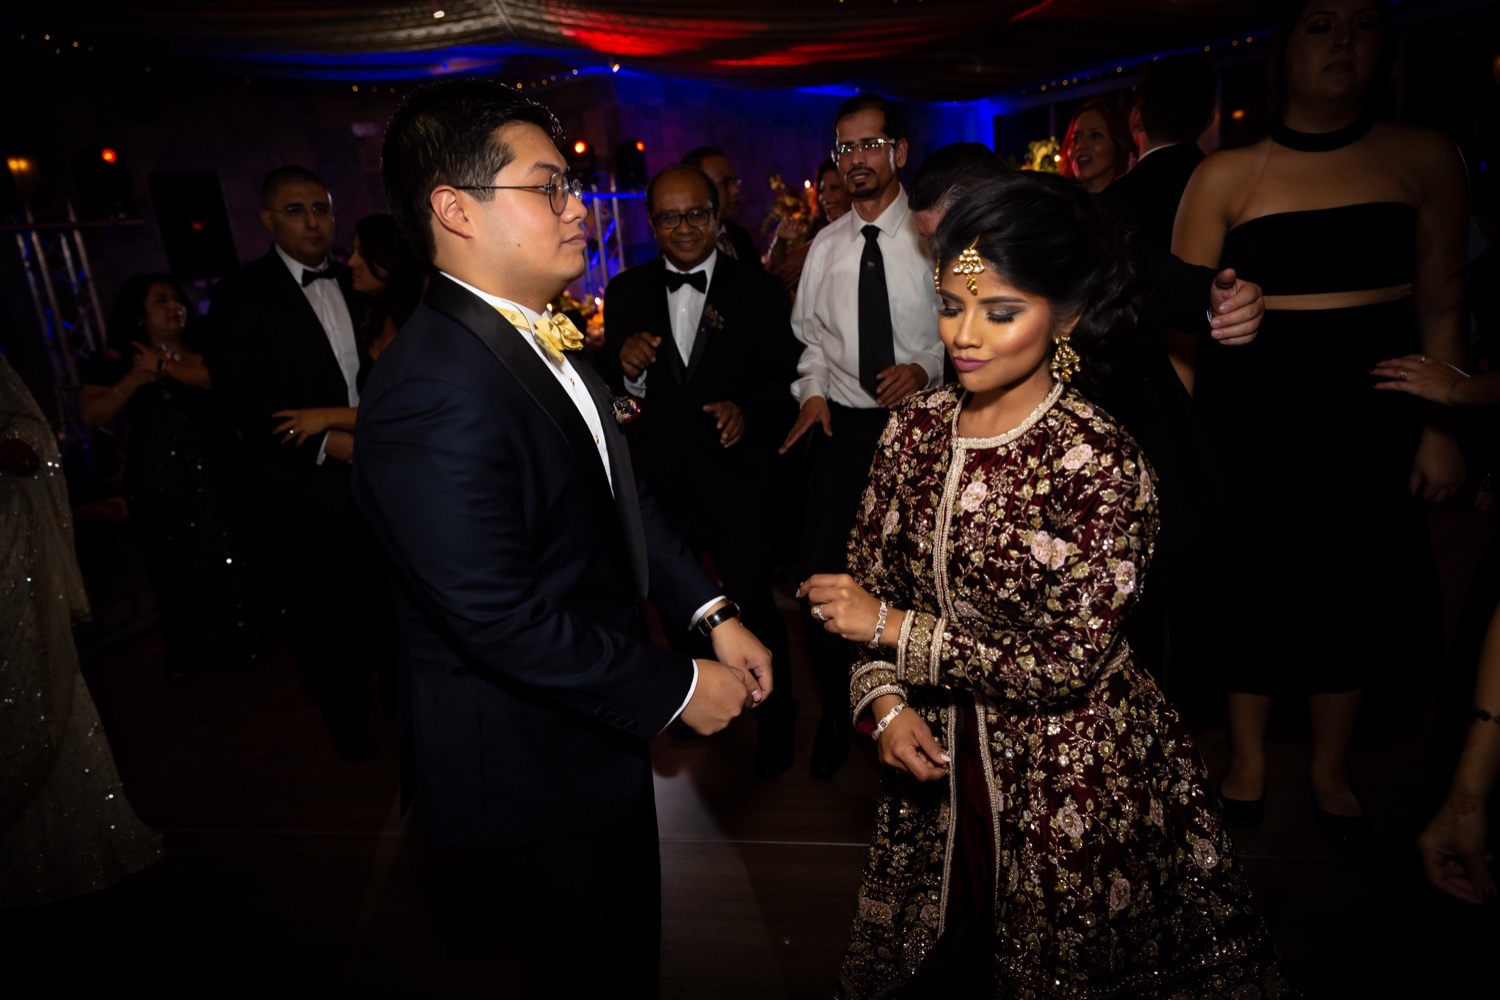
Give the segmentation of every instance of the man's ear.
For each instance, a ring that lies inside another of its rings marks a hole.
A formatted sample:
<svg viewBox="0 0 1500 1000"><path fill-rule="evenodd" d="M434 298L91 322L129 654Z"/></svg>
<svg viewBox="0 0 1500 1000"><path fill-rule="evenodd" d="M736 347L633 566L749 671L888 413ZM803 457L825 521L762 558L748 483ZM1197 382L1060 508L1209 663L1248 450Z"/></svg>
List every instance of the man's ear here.
<svg viewBox="0 0 1500 1000"><path fill-rule="evenodd" d="M467 201L456 188L446 185L442 185L433 189L429 195L429 205L438 226L462 238L470 238L474 231L474 222L468 215Z"/></svg>
<svg viewBox="0 0 1500 1000"><path fill-rule="evenodd" d="M894 154L894 167L897 169L904 167L907 161L909 150L907 139L903 138L896 143L893 150Z"/></svg>
<svg viewBox="0 0 1500 1000"><path fill-rule="evenodd" d="M275 231L272 224L273 216L273 212L269 209L263 208L259 214L261 220L267 231L274 235Z"/></svg>

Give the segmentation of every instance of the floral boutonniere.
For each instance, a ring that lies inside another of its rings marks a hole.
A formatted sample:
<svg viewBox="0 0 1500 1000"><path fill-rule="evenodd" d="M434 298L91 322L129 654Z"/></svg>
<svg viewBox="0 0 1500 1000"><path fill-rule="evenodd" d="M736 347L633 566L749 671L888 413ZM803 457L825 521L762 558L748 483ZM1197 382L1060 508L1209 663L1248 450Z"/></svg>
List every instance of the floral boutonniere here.
<svg viewBox="0 0 1500 1000"><path fill-rule="evenodd" d="M724 327L724 318L715 308L712 304L707 304L704 309L700 322L700 331L709 330L721 331Z"/></svg>
<svg viewBox="0 0 1500 1000"><path fill-rule="evenodd" d="M624 427L634 423L641 416L641 407L639 401L633 397L628 396L611 396L611 406L612 414L618 425Z"/></svg>

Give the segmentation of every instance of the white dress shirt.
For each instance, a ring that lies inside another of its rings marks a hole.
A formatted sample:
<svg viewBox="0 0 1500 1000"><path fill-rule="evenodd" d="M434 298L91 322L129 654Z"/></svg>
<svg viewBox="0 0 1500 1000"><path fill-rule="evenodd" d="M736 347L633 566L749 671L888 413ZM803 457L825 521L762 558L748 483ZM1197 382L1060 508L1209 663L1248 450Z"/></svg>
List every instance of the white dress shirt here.
<svg viewBox="0 0 1500 1000"><path fill-rule="evenodd" d="M275 251L286 266L314 311L326 336L345 381L348 406L357 407L359 403L357 381L359 362L353 322L337 279L321 279L302 285L303 271L324 271L328 266L326 259L322 267L308 268L288 255L279 245L275 245ZM320 437L316 462L320 465L325 461L327 433Z"/></svg>
<svg viewBox="0 0 1500 1000"><path fill-rule="evenodd" d="M858 300L860 264L866 241L862 231L867 224L853 209L817 234L805 260L792 317L793 332L805 346L792 391L799 405L815 395L851 408L875 408L878 404L859 382ZM937 332L938 298L931 283L934 265L927 241L919 235L903 188L889 207L872 223L880 229L878 241L884 264L894 340L894 357L897 364L916 363L927 373L929 387L941 384L944 348Z"/></svg>
<svg viewBox="0 0 1500 1000"><path fill-rule="evenodd" d="M689 363L706 301L707 289L711 287L717 254L715 249L705 261L689 271L684 271L663 257L664 267L668 272L686 274L702 270L706 277L705 291L700 292L690 284L684 284L676 291L669 291L664 287L675 346L685 368ZM644 369L636 379L624 378L626 391L639 399L645 396L648 373Z"/></svg>

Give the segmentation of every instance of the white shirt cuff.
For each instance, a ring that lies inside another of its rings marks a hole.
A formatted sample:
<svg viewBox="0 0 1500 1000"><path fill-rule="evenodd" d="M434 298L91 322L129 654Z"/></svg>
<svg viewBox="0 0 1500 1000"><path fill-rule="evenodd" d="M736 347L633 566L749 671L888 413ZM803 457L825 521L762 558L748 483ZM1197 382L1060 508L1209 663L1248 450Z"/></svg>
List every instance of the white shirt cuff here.
<svg viewBox="0 0 1500 1000"><path fill-rule="evenodd" d="M326 444L329 433L325 431L320 438L316 459L316 464L320 466L324 463L326 456Z"/></svg>
<svg viewBox="0 0 1500 1000"><path fill-rule="evenodd" d="M623 383L626 390L631 396L638 398L644 398L646 392L647 372L643 371L637 379L624 378Z"/></svg>
<svg viewBox="0 0 1500 1000"><path fill-rule="evenodd" d="M686 696L678 710L667 723L663 728L663 731L674 722L677 721L680 716L692 699L695 693L699 674L699 669L696 660L692 660L693 676Z"/></svg>
<svg viewBox="0 0 1500 1000"><path fill-rule="evenodd" d="M688 626L689 631L693 629L715 604L728 600L722 593L704 604L696 610L692 616Z"/></svg>

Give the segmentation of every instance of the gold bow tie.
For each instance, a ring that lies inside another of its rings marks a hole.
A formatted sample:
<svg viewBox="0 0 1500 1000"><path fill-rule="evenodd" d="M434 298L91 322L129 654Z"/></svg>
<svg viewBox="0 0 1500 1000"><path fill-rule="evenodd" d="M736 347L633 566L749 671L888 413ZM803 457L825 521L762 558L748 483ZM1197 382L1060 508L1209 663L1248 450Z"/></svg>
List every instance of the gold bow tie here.
<svg viewBox="0 0 1500 1000"><path fill-rule="evenodd" d="M576 351L582 348L584 337L567 316L543 314L532 325L521 312L504 307L496 307L501 316L520 330L532 332L534 338L554 364L562 363L564 351Z"/></svg>

